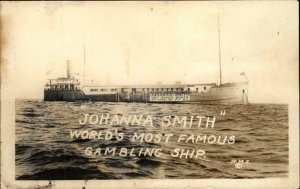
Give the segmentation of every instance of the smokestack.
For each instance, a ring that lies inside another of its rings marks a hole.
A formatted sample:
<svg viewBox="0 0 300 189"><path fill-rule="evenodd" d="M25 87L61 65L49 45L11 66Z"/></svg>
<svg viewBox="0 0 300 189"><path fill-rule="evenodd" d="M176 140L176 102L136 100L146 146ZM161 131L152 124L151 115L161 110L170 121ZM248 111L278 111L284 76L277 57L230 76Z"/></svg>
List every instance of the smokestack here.
<svg viewBox="0 0 300 189"><path fill-rule="evenodd" d="M67 60L66 65L67 71L66 69L67 73L67 78L70 78L70 62L71 61Z"/></svg>

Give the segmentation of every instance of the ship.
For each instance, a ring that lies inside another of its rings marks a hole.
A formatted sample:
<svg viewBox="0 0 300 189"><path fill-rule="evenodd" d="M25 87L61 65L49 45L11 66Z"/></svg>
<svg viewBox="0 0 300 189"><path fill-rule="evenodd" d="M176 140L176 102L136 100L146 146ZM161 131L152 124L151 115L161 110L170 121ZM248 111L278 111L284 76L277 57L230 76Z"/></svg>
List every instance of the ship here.
<svg viewBox="0 0 300 189"><path fill-rule="evenodd" d="M66 75L67 76L53 79L49 79L44 88L44 101L78 101L123 102L157 103L189 103L212 104L248 104L248 85L249 81L244 71L241 74L247 79L243 82L234 82L222 83L221 57L220 40L220 30L218 22L219 46L219 83L206 83L184 84L177 82L173 84L164 84L158 83L154 85L86 85L83 78L83 82L75 75L70 73L70 62L67 60L66 69ZM84 67L85 65L85 47L84 49Z"/></svg>
<svg viewBox="0 0 300 189"><path fill-rule="evenodd" d="M163 84L159 83L154 85L87 85L81 84L80 79L75 76L76 75L71 76L69 68L69 62L67 62L67 72L66 77L62 77L54 79L49 79L45 86L44 93L44 101L87 101L118 102L131 102L154 103L190 103L213 104L248 104L248 81L242 82L220 83L221 84L211 83L185 84L178 82L174 84ZM241 75L245 75L245 73L241 73Z"/></svg>

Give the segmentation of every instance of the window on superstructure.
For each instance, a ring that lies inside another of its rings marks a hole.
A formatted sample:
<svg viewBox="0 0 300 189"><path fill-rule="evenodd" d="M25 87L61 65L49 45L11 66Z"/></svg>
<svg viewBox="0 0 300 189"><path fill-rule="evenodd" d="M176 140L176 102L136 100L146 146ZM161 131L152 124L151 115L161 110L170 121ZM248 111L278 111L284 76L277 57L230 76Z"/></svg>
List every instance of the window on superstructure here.
<svg viewBox="0 0 300 189"><path fill-rule="evenodd" d="M206 90L206 86L204 86L204 90Z"/></svg>

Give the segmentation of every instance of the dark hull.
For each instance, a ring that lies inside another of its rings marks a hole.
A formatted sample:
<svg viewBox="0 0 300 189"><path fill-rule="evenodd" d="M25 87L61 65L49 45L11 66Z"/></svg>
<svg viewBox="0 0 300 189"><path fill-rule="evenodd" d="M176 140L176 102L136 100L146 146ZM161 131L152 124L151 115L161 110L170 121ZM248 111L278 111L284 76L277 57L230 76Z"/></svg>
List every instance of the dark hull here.
<svg viewBox="0 0 300 189"><path fill-rule="evenodd" d="M102 94L100 95L86 95L86 99L90 101L94 101L109 102L118 102L117 98L117 94Z"/></svg>
<svg viewBox="0 0 300 189"><path fill-rule="evenodd" d="M86 100L85 94L80 90L44 90L44 101L71 101Z"/></svg>

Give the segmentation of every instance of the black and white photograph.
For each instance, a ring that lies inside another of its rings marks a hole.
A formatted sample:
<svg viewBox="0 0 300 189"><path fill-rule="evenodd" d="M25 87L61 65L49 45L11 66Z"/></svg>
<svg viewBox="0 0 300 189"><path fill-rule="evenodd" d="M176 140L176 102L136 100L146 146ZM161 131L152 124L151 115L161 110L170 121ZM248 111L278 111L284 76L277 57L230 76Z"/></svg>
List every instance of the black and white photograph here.
<svg viewBox="0 0 300 189"><path fill-rule="evenodd" d="M88 189L93 188L230 188L234 186L241 188L299 188L299 28L298 1L160 1L42 2L1 2L1 188L51 189L68 188Z"/></svg>

